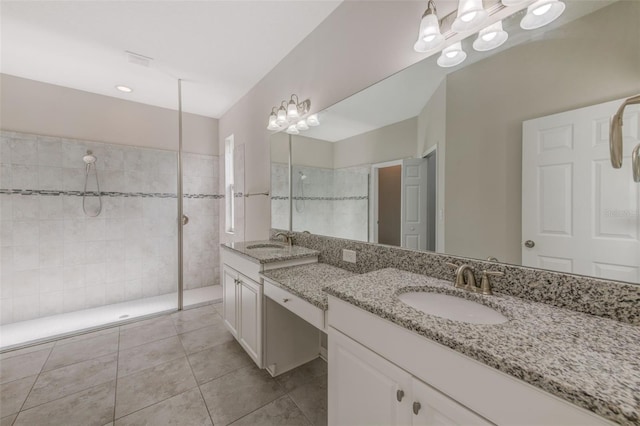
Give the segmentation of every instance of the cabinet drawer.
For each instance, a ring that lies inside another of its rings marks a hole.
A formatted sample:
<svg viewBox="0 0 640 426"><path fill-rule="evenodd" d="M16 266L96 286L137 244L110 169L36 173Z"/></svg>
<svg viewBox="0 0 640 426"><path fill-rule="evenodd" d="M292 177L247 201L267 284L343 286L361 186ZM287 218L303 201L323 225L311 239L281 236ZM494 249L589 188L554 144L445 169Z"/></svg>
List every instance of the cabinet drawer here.
<svg viewBox="0 0 640 426"><path fill-rule="evenodd" d="M221 252L222 258L222 263L229 266L237 271L241 271L244 275L256 282L260 283L260 278L259 274L261 271L261 265L253 262L247 258L234 253L229 249L222 248Z"/></svg>
<svg viewBox="0 0 640 426"><path fill-rule="evenodd" d="M277 286L266 280L264 282L264 294L271 299L311 324L321 330L325 330L325 318L324 311L308 302Z"/></svg>

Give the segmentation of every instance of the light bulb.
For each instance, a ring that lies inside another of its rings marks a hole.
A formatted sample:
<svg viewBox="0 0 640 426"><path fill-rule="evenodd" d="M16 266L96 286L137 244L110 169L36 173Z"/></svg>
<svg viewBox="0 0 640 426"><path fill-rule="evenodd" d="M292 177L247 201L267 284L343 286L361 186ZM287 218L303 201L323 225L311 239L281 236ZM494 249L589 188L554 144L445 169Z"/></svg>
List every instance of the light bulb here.
<svg viewBox="0 0 640 426"><path fill-rule="evenodd" d="M280 128L279 127L276 122L277 118L276 114L275 113L271 113L269 117L269 120L267 128L269 130L277 130Z"/></svg>
<svg viewBox="0 0 640 426"><path fill-rule="evenodd" d="M564 11L566 6L562 1L556 0L539 0L527 7L527 12L521 21L520 26L526 30L531 30L539 28L552 22L558 18Z"/></svg>
<svg viewBox="0 0 640 426"><path fill-rule="evenodd" d="M294 102L292 98L288 104L287 111L287 117L289 120L298 118L299 116L298 108L295 102Z"/></svg>
<svg viewBox="0 0 640 426"><path fill-rule="evenodd" d="M460 32L474 29L483 24L483 22L488 18L488 12L484 9L482 0L459 0L458 7L457 16L451 27L453 31Z"/></svg>
<svg viewBox="0 0 640 426"><path fill-rule="evenodd" d="M319 119L317 114L313 114L309 116L308 116L306 120L308 126L314 127L320 125Z"/></svg>
<svg viewBox="0 0 640 426"><path fill-rule="evenodd" d="M277 125L281 126L287 123L287 113L285 109L281 106L278 110L277 114L276 123Z"/></svg>
<svg viewBox="0 0 640 426"><path fill-rule="evenodd" d="M499 21L483 29L479 32L478 37L473 44L473 48L478 51L486 51L494 49L500 46L506 42L508 38L508 33L503 30L502 21Z"/></svg>
<svg viewBox="0 0 640 426"><path fill-rule="evenodd" d="M296 125L297 129L301 131L305 131L309 129L309 127L306 120L305 119L301 119Z"/></svg>
<svg viewBox="0 0 640 426"><path fill-rule="evenodd" d="M299 134L299 130L297 129L296 125L291 125L287 128L286 133L291 134Z"/></svg>
<svg viewBox="0 0 640 426"><path fill-rule="evenodd" d="M443 50L441 55L437 61L438 65L445 68L452 67L458 65L464 61L467 57L466 53L462 49L461 42L457 42Z"/></svg>

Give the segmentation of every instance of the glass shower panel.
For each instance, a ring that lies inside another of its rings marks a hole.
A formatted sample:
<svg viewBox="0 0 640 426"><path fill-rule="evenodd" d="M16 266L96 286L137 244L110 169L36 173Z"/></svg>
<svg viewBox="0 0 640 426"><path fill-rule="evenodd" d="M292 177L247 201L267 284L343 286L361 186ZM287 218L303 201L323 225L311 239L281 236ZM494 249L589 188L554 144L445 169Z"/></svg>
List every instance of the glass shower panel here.
<svg viewBox="0 0 640 426"><path fill-rule="evenodd" d="M124 145L2 131L0 135L1 150L0 203L2 273L0 279L0 348L102 326L111 323L177 308L177 233L176 218L177 152Z"/></svg>

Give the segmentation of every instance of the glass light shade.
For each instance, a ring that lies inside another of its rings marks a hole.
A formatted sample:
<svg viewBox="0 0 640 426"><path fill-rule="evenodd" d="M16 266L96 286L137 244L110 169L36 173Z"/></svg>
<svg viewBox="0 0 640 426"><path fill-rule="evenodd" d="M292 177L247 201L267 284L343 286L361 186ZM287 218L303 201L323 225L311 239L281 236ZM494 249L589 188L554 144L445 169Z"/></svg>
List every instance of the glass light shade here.
<svg viewBox="0 0 640 426"><path fill-rule="evenodd" d="M458 65L464 61L467 57L466 53L462 50L462 46L461 42L458 42L444 49L441 54L437 61L438 65L445 68L452 67Z"/></svg>
<svg viewBox="0 0 640 426"><path fill-rule="evenodd" d="M295 119L299 117L299 114L298 109L296 103L292 100L288 103L287 112L287 118L290 119Z"/></svg>
<svg viewBox="0 0 640 426"><path fill-rule="evenodd" d="M278 110L277 114L276 123L277 125L281 126L287 123L287 113L285 109L281 106Z"/></svg>
<svg viewBox="0 0 640 426"><path fill-rule="evenodd" d="M503 30L502 21L499 21L481 30L473 44L473 48L478 51L486 51L494 49L500 46L506 42L508 38L508 33Z"/></svg>
<svg viewBox="0 0 640 426"><path fill-rule="evenodd" d="M566 6L562 1L556 0L539 0L527 7L527 12L520 24L521 28L528 30L537 29L550 23L557 19L564 11Z"/></svg>
<svg viewBox="0 0 640 426"><path fill-rule="evenodd" d="M432 50L436 50L440 48L445 41L444 37L441 33L438 19L436 15L432 13L425 14L421 21L418 39L414 45L414 50L423 53Z"/></svg>
<svg viewBox="0 0 640 426"><path fill-rule="evenodd" d="M287 128L286 133L291 134L299 134L299 130L297 129L296 125L291 125Z"/></svg>
<svg viewBox="0 0 640 426"><path fill-rule="evenodd" d="M269 130L277 130L280 128L279 127L276 122L277 118L276 114L275 113L271 113L269 117L269 120L267 128Z"/></svg>
<svg viewBox="0 0 640 426"><path fill-rule="evenodd" d="M474 29L482 25L488 16L488 12L484 9L482 0L459 0L458 7L457 16L451 27L453 31L460 32Z"/></svg>
<svg viewBox="0 0 640 426"><path fill-rule="evenodd" d="M308 125L309 126L314 127L320 125L319 119L317 114L313 114L308 117L307 116L306 122Z"/></svg>
<svg viewBox="0 0 640 426"><path fill-rule="evenodd" d="M309 129L309 127L306 120L305 119L301 119L296 125L297 129L301 131L304 131Z"/></svg>

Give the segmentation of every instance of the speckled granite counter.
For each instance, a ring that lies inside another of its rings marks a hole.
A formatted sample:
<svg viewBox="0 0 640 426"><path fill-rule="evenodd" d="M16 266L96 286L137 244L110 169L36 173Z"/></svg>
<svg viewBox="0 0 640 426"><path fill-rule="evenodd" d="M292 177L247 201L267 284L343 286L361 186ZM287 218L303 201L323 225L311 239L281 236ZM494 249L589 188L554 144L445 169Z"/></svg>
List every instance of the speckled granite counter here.
<svg viewBox="0 0 640 426"><path fill-rule="evenodd" d="M263 276L280 287L305 300L317 307L324 310L328 309L327 295L322 289L324 286L341 279L358 275L340 268L325 264L319 263L270 270L262 273Z"/></svg>
<svg viewBox="0 0 640 426"><path fill-rule="evenodd" d="M248 242L238 242L221 244L222 247L230 249L251 259L252 261L263 264L315 256L319 255L319 251L296 245L290 246L283 243L275 241L250 241ZM277 249L271 246L279 246Z"/></svg>
<svg viewBox="0 0 640 426"><path fill-rule="evenodd" d="M450 282L395 269L385 269L341 280L327 286L324 290L330 294L488 365L616 422L624 424L640 424L640 327L628 324L500 294L483 296L455 289ZM397 294L416 290L424 290L457 295L490 306L509 318L507 323L495 325L482 325L462 323L424 314L398 300Z"/></svg>

